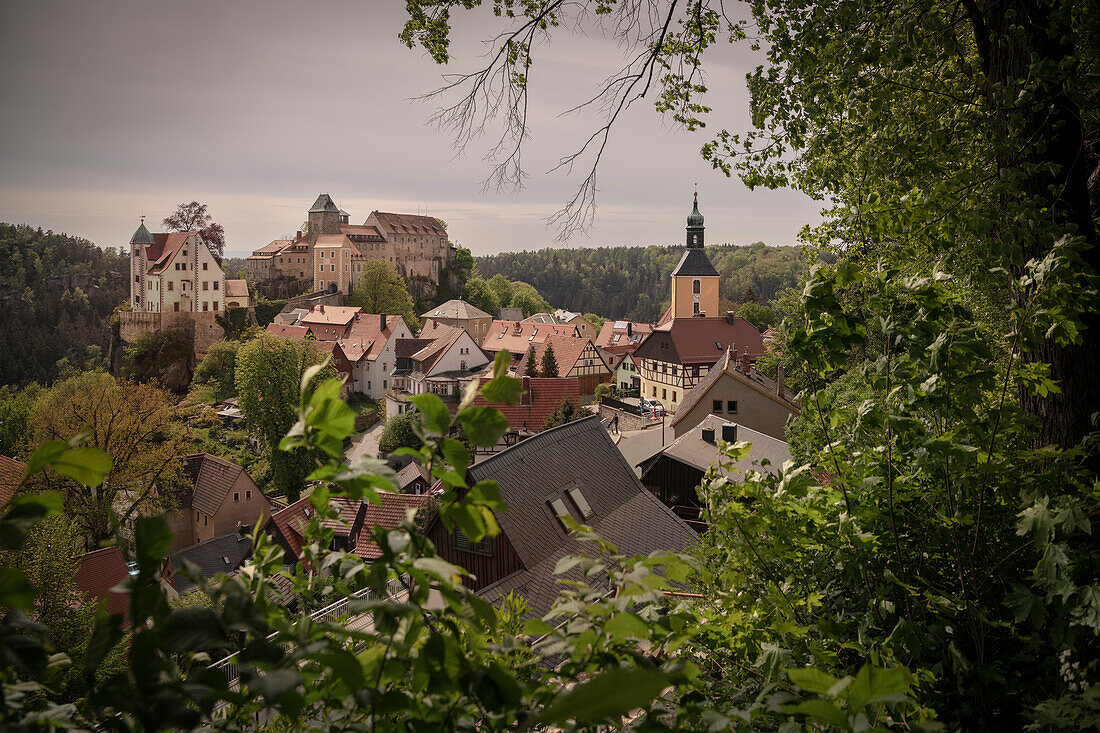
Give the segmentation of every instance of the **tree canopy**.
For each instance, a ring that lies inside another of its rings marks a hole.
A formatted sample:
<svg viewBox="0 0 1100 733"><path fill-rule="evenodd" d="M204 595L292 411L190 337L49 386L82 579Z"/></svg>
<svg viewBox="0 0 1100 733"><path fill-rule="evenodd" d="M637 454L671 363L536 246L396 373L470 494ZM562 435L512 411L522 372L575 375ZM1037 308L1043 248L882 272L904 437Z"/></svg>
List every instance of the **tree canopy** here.
<svg viewBox="0 0 1100 733"><path fill-rule="evenodd" d="M420 327L412 298L409 293L404 280L391 264L383 260L376 259L366 262L359 279L348 298L348 304L362 308L366 313L379 314L393 314L402 315L409 326L414 330Z"/></svg>
<svg viewBox="0 0 1100 733"><path fill-rule="evenodd" d="M163 220L162 224L171 231L181 232L198 231L215 258L221 261L224 253L225 243L224 227L213 221L213 217L208 213L206 204L202 204L197 201L179 204L176 209Z"/></svg>

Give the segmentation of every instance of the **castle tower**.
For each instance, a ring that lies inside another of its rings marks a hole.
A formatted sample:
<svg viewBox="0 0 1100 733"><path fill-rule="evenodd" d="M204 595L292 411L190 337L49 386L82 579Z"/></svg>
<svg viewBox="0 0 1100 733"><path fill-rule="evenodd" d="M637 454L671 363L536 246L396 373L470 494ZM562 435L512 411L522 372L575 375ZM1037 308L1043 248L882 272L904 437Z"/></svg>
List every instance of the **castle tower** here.
<svg viewBox="0 0 1100 733"><path fill-rule="evenodd" d="M698 316L718 316L719 286L719 274L704 251L704 219L698 208L698 198L696 193L691 214L687 218L686 236L687 248L678 264L672 273L672 318L686 318Z"/></svg>
<svg viewBox="0 0 1100 733"><path fill-rule="evenodd" d="M318 197L308 213L309 231L309 242L311 246L315 243L318 237L325 234L340 234L341 212L328 193L322 193Z"/></svg>
<svg viewBox="0 0 1100 733"><path fill-rule="evenodd" d="M144 216L142 216L140 225L131 238L130 242L131 264L131 275L130 279L131 295L131 308L136 311L145 311L147 307L145 300L145 277L148 267L146 248L154 243L154 238L144 224Z"/></svg>

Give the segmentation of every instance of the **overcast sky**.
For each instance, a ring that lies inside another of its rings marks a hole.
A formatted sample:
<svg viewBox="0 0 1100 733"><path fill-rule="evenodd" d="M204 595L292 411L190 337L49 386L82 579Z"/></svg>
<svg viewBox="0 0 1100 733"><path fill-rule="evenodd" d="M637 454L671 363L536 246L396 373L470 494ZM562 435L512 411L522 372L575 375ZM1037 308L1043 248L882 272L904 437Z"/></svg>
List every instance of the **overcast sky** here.
<svg viewBox="0 0 1100 733"><path fill-rule="evenodd" d="M622 58L614 42L597 36L563 37L552 46L538 49L532 79L531 139L524 159L532 176L520 193L481 192L488 168L482 146L457 154L446 134L427 125L433 105L409 100L438 86L442 71L421 50L408 50L398 42L405 4L397 0L346 2L283 0L73 0L7 4L0 30L0 219L81 235L105 247L126 244L143 211L155 226L181 201L202 200L226 230L228 254L243 254L299 227L318 192L326 192L360 224L372 210L430 213L447 221L451 237L477 254L557 246L545 220L570 197L581 175L546 174L559 157L574 150L594 128L595 118L557 116L589 95ZM744 73L758 62L745 47L728 47L708 63L711 115L708 129L691 135L663 121L646 101L631 109L613 136L599 173L599 208L593 229L567 246L670 244L680 242L696 179L709 242L793 244L802 225L817 221L818 205L796 192L753 191L713 170L699 157L699 149L718 128L744 129L749 122ZM455 17L455 70L472 70L486 27L484 17Z"/></svg>

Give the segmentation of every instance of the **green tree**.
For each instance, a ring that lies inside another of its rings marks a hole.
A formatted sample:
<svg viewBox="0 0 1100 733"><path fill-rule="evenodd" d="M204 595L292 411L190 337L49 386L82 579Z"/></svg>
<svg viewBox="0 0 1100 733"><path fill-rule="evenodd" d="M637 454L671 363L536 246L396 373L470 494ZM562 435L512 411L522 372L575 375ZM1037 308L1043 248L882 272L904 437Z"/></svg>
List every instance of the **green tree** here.
<svg viewBox="0 0 1100 733"><path fill-rule="evenodd" d="M584 313L583 318L593 326L598 333L604 324L608 319L593 313Z"/></svg>
<svg viewBox="0 0 1100 733"><path fill-rule="evenodd" d="M35 402L43 390L37 383L33 383L21 389L6 385L0 386L0 455L11 457L22 456L29 446L30 436L29 423Z"/></svg>
<svg viewBox="0 0 1100 733"><path fill-rule="evenodd" d="M531 377L539 377L539 366L534 343L529 348L525 358L524 376Z"/></svg>
<svg viewBox="0 0 1100 733"><path fill-rule="evenodd" d="M559 377L559 368L553 350L552 345L548 343L544 349L541 361L541 376L545 378L548 377L554 378Z"/></svg>
<svg viewBox="0 0 1100 733"><path fill-rule="evenodd" d="M57 382L37 400L30 418L31 447L37 449L53 441L64 441L84 431L88 434L87 445L113 455L114 463L103 486L93 491L69 477L52 471L42 472L28 488L33 491L56 490L64 497L65 514L76 522L87 550L94 549L114 534L116 526L131 527L138 516L165 512L175 507L174 497L162 488L175 485L180 474L179 457L185 453L186 443L174 420L174 400L171 394L153 384L122 381L102 372L83 372Z"/></svg>
<svg viewBox="0 0 1100 733"><path fill-rule="evenodd" d="M490 278L486 283L490 290L495 294L497 301L503 307L512 306L513 286L512 282L502 275L498 273Z"/></svg>
<svg viewBox="0 0 1100 733"><path fill-rule="evenodd" d="M524 282L512 282L512 296L509 306L521 308L525 316L540 312L547 312L551 310L550 304L537 291L534 287Z"/></svg>
<svg viewBox="0 0 1100 733"><path fill-rule="evenodd" d="M497 295L482 278L472 278L465 283L462 294L462 298L471 304L495 317L500 305Z"/></svg>
<svg viewBox="0 0 1100 733"><path fill-rule="evenodd" d="M195 383L207 385L212 389L212 399L217 403L236 395L236 380L235 375L237 354L241 344L236 341L223 341L212 343L203 360L195 371Z"/></svg>
<svg viewBox="0 0 1100 733"><path fill-rule="evenodd" d="M282 451L276 450L281 439L295 423L300 383L307 369L326 362L327 358L310 341L300 341L263 334L237 349L235 380L239 406L249 426L263 441L266 456L270 464L270 477L273 488L292 501L297 500L315 458L306 450ZM322 379L335 376L335 369L330 362L309 382L314 385Z"/></svg>
<svg viewBox="0 0 1100 733"><path fill-rule="evenodd" d="M762 304L755 300L750 300L741 303L736 310L736 315L743 317L751 323L762 333L770 328L778 325L779 318L775 311L770 307Z"/></svg>
<svg viewBox="0 0 1100 733"><path fill-rule="evenodd" d="M413 301L408 291L404 280L388 261L375 259L365 263L359 280L348 299L349 304L362 308L365 312L375 314L393 314L402 315L407 323L414 331L419 328Z"/></svg>
<svg viewBox="0 0 1100 733"><path fill-rule="evenodd" d="M566 399L549 415L544 423L543 428L545 430L577 420L585 416L573 401Z"/></svg>
<svg viewBox="0 0 1100 733"><path fill-rule="evenodd" d="M126 346L122 369L122 377L139 381L156 381L169 389L179 392L185 390L191 383L195 360L192 334L184 329L170 329L163 331L151 331L143 333Z"/></svg>
<svg viewBox="0 0 1100 733"><path fill-rule="evenodd" d="M379 437L379 448L384 451L391 452L403 447L408 448L418 449L424 444L414 430L413 425L419 422L419 416L414 412L407 412L394 415L387 420Z"/></svg>

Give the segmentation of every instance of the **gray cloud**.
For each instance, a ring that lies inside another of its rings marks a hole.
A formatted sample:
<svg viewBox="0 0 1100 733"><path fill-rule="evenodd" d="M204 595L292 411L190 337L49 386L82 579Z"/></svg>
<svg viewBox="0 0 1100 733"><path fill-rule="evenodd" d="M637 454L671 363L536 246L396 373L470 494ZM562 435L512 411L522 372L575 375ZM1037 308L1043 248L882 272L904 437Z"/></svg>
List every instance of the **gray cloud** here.
<svg viewBox="0 0 1100 733"><path fill-rule="evenodd" d="M401 3L194 0L187 2L104 0L96 3L50 0L7 7L0 37L0 85L6 105L0 120L0 220L29 223L85 236L106 247L126 242L141 211L157 222L182 200L202 199L227 230L229 251L244 252L298 227L317 192L327 191L359 221L373 209L428 211L448 221L452 236L478 253L552 246L555 233L544 221L571 196L580 176L544 173L589 134L597 120L591 111L560 118L621 61L621 52L610 39L566 37L538 51L532 85L532 139L524 157L532 176L524 190L512 194L482 193L481 182L488 172L481 147L457 154L446 134L425 125L433 107L408 100L439 85L441 71L421 51L404 49L396 37L403 21ZM643 102L622 119L599 171L600 207L593 231L569 245L678 243L696 178L711 242L792 244L801 225L817 220L817 204L793 192L750 191L712 171L697 154L708 133L686 134L660 118ZM708 64L712 127L742 128L749 122L743 73L757 63L747 48L731 46ZM456 69L473 68L485 19L458 17L455 22Z"/></svg>

